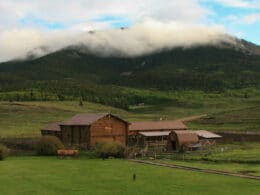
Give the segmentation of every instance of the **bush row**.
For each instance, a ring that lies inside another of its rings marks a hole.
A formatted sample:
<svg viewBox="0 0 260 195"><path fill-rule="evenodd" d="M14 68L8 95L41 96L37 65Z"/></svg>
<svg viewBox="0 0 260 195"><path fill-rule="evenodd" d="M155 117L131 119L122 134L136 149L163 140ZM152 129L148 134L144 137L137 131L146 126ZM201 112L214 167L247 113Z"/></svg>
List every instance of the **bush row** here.
<svg viewBox="0 0 260 195"><path fill-rule="evenodd" d="M56 155L58 149L63 149L65 148L63 144L60 140L60 139L54 136L43 136L40 140L37 146L36 150L38 155Z"/></svg>
<svg viewBox="0 0 260 195"><path fill-rule="evenodd" d="M30 142L31 147L25 147L25 148L30 150L32 154L35 154L35 150L37 155L57 155L57 150L61 149L65 149L65 147L61 141L60 140L60 139L54 136L42 136L40 139L34 142ZM113 157L116 158L121 158L125 157L125 153L126 149L124 145L122 143L115 141L111 141L113 142L101 142L97 144L96 145L93 149L92 152L92 156L95 155L96 157L105 158ZM9 151L7 147L4 145L0 145L0 160L3 160L7 155ZM14 148L11 151L21 150L25 152L24 147L20 148L21 144L20 145L21 140L18 145L16 144L17 140L16 139L15 144L8 143L8 147ZM27 141L26 144L28 144Z"/></svg>
<svg viewBox="0 0 260 195"><path fill-rule="evenodd" d="M125 157L125 147L122 143L115 141L111 142L108 142L98 143L95 148L95 151L98 157L105 158L113 157L117 158L121 158Z"/></svg>
<svg viewBox="0 0 260 195"><path fill-rule="evenodd" d="M1 144L0 145L0 160L4 160L8 154L9 151L7 147Z"/></svg>

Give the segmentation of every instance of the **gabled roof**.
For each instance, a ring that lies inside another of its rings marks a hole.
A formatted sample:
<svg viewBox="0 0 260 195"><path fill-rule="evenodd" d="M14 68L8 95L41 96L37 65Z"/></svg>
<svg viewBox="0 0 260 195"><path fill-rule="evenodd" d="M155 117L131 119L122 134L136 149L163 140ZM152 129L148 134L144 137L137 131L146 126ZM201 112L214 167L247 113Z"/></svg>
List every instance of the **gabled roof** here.
<svg viewBox="0 0 260 195"><path fill-rule="evenodd" d="M62 125L71 125L88 126L95 122L96 121L108 115L117 118L117 119L122 121L126 123L128 123L129 122L125 121L122 119L109 113L96 114L92 114L87 113L83 114L78 114L71 118L64 121L59 124Z"/></svg>
<svg viewBox="0 0 260 195"><path fill-rule="evenodd" d="M53 122L55 123L51 123L49 124L40 130L51 131L61 131L60 126L60 122Z"/></svg>
<svg viewBox="0 0 260 195"><path fill-rule="evenodd" d="M176 130L187 129L186 125L181 121L177 120L179 121L175 120L177 121L160 121L142 122L135 122L130 124L129 129L131 131L141 131L158 130Z"/></svg>

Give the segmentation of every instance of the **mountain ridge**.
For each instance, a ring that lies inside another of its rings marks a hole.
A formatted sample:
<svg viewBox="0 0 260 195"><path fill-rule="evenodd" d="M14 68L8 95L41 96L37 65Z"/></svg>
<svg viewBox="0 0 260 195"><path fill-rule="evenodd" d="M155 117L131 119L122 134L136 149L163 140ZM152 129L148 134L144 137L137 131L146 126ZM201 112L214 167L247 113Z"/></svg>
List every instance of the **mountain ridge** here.
<svg viewBox="0 0 260 195"><path fill-rule="evenodd" d="M162 49L151 54L135 57L119 57L94 55L85 51L81 51L81 46L71 46L39 58L25 60L5 62L0 64L0 92L30 89L35 88L53 93L60 96L64 95L76 97L94 97L99 99L107 94L111 95L111 102L113 102L113 96L120 99L122 95L120 87L127 87L145 89L170 90L187 90L220 91L226 89L238 89L248 87L256 87L260 85L260 47L244 40L237 40L237 48L232 45L208 45L186 48ZM114 91L110 91L112 87Z"/></svg>

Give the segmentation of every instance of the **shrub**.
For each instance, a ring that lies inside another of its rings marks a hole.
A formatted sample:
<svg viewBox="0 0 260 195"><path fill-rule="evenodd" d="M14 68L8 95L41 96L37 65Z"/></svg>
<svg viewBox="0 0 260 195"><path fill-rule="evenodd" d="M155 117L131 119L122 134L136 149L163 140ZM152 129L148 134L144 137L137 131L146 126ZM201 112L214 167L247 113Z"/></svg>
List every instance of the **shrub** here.
<svg viewBox="0 0 260 195"><path fill-rule="evenodd" d="M7 147L1 144L0 145L0 160L4 160L6 156L7 156L9 151Z"/></svg>
<svg viewBox="0 0 260 195"><path fill-rule="evenodd" d="M43 136L40 140L37 146L37 153L40 155L56 155L58 149L63 149L65 148L60 139L54 136Z"/></svg>
<svg viewBox="0 0 260 195"><path fill-rule="evenodd" d="M111 142L109 142L99 143L97 144L95 149L98 156L102 158L106 158L110 157L121 158L125 156L125 147L122 143L115 141Z"/></svg>

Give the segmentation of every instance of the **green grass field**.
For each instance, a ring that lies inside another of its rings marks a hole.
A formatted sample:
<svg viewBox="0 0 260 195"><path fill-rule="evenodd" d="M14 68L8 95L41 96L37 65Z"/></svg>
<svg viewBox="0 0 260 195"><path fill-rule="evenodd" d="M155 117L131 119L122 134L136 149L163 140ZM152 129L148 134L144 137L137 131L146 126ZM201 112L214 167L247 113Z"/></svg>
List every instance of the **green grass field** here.
<svg viewBox="0 0 260 195"><path fill-rule="evenodd" d="M219 144L211 149L199 150L191 152L187 152L184 154L185 160L196 160L200 161L202 160L214 162L232 162L245 163L249 163L253 164L260 163L260 143L258 142L238 142L234 143L224 144ZM183 154L181 153L173 153L171 157L169 158L176 159L183 159Z"/></svg>
<svg viewBox="0 0 260 195"><path fill-rule="evenodd" d="M260 143L258 142L243 142L241 143L237 142L239 143L225 144L219 145L215 148L213 150L207 157L209 160L216 161L236 161L244 163L250 162L248 163L260 162Z"/></svg>
<svg viewBox="0 0 260 195"><path fill-rule="evenodd" d="M208 117L203 118L196 121L190 122L188 125L192 128L201 129L205 129L217 131L237 130L252 131L259 131L260 129L260 106L257 105L253 107L238 109L220 112L212 114Z"/></svg>
<svg viewBox="0 0 260 195"><path fill-rule="evenodd" d="M219 194L228 195L232 194L255 195L260 193L260 185L259 181L203 173L193 172L160 167L155 167L148 165L137 164L123 160L104 160L98 159L60 160L54 157L12 157L0 162L0 167L1 171L0 178L0 194L91 194L181 194L203 195L204 194ZM136 182L131 179L134 172L137 176Z"/></svg>
<svg viewBox="0 0 260 195"><path fill-rule="evenodd" d="M237 173L242 173L260 176L260 143L256 142L244 142L240 143L239 142L235 143L225 144L220 144L208 151L194 151L190 153L181 154L179 153L174 153L170 155L164 156L158 156L160 157L156 160L160 162L172 163L177 165L181 165L199 168L203 168L219 170L227 171Z"/></svg>

